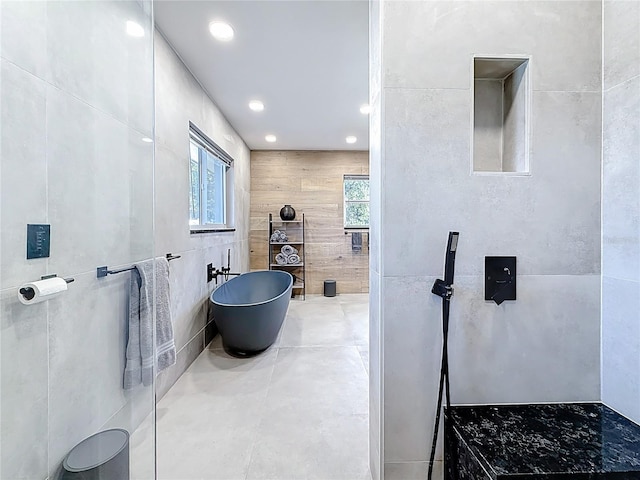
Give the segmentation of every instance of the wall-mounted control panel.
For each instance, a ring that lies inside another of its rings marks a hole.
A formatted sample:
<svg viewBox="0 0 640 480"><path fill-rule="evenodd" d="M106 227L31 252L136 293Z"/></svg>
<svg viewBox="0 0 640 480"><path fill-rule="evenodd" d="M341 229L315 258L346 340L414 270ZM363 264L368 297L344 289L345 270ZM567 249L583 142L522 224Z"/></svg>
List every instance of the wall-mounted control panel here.
<svg viewBox="0 0 640 480"><path fill-rule="evenodd" d="M27 259L45 258L50 256L50 225L46 224L27 224Z"/></svg>
<svg viewBox="0 0 640 480"><path fill-rule="evenodd" d="M504 300L516 300L516 256L485 256L485 300L489 301L493 300L496 304L500 305Z"/></svg>

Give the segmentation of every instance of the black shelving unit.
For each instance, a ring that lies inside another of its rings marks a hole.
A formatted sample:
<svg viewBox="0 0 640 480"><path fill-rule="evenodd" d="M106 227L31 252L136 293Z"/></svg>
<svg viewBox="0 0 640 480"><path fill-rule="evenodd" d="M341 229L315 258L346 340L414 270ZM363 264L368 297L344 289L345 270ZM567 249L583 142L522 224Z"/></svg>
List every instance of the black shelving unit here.
<svg viewBox="0 0 640 480"><path fill-rule="evenodd" d="M268 240L269 244L268 253L268 260L269 270L282 270L287 271L294 276L294 282L292 290L292 296L301 295L303 300L306 299L305 270L305 217L303 212L301 220L284 221L278 218L274 218L272 214L269 214L269 223ZM292 264L278 264L275 259L276 256L284 245L290 245L298 250L298 254L300 257L300 263ZM272 233L276 230L285 231L288 237L288 242L271 242Z"/></svg>

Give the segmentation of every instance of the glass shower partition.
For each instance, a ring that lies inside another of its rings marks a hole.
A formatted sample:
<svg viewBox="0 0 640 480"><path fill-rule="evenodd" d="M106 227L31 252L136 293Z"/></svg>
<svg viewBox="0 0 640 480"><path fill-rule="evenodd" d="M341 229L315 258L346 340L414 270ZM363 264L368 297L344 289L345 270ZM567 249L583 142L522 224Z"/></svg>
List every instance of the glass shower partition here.
<svg viewBox="0 0 640 480"><path fill-rule="evenodd" d="M120 452L130 451L130 478L150 479L155 477L155 403L153 383L123 389L126 344L128 340L130 271L98 278L96 267L123 268L154 257L153 199L153 132L154 127L153 66L153 17L151 0L113 1L4 1L0 2L0 375L0 478L10 480L58 479L63 472L63 460L73 451L68 471L87 469ZM37 291L23 286L49 275L75 280L71 283L49 282L65 290L57 295L27 298ZM112 437L101 434L98 449L89 455L73 448L89 436L111 429L124 429L130 436L120 430ZM90 478L109 478L106 468Z"/></svg>

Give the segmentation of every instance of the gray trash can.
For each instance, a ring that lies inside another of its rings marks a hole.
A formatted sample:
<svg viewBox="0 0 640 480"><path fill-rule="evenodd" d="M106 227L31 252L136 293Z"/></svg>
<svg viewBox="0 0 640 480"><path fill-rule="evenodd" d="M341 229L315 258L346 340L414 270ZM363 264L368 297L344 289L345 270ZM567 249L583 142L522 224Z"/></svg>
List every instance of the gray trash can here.
<svg viewBox="0 0 640 480"><path fill-rule="evenodd" d="M63 460L63 469L62 480L126 480L130 479L129 468L129 433L122 429L109 429L95 434L87 438L74 447Z"/></svg>
<svg viewBox="0 0 640 480"><path fill-rule="evenodd" d="M325 280L324 283L324 296L327 297L335 297L336 295L336 281L334 280Z"/></svg>

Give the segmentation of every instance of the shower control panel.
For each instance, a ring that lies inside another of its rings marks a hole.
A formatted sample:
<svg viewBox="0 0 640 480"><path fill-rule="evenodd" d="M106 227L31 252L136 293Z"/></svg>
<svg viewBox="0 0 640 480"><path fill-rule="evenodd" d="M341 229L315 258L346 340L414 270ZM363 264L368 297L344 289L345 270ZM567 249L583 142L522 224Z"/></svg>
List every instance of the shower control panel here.
<svg viewBox="0 0 640 480"><path fill-rule="evenodd" d="M27 254L26 259L45 258L50 256L50 225L46 224L27 224Z"/></svg>
<svg viewBox="0 0 640 480"><path fill-rule="evenodd" d="M485 256L485 300L494 302L499 305L506 300L516 300L516 256Z"/></svg>

